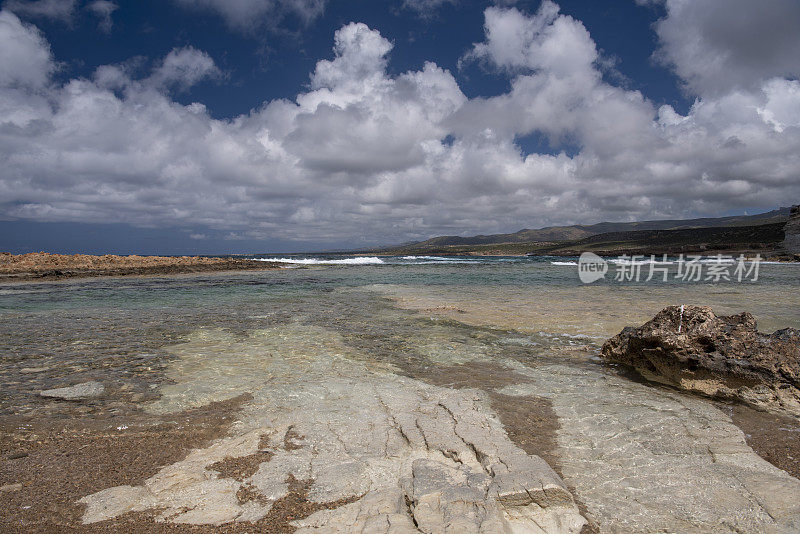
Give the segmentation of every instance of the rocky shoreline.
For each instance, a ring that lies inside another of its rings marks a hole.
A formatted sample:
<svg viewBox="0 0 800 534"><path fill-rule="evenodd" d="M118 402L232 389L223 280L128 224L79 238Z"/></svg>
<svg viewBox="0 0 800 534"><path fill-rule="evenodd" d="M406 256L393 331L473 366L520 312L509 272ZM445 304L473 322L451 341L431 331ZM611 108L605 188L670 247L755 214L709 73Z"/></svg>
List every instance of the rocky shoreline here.
<svg viewBox="0 0 800 534"><path fill-rule="evenodd" d="M282 268L279 264L240 258L188 256L173 257L169 256L153 256L87 255L83 254L65 255L40 252L16 255L8 253L0 253L0 282L23 281L48 281L82 277L131 276L164 275L247 270L268 270Z"/></svg>

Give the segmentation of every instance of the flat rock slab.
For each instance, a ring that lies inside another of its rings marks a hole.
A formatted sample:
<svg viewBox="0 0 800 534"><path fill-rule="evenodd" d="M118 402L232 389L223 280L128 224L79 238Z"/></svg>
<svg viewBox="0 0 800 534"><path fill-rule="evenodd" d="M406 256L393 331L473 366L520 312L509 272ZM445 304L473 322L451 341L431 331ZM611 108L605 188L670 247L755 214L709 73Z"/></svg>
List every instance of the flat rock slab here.
<svg viewBox="0 0 800 534"><path fill-rule="evenodd" d="M516 371L531 378L531 383L502 388L501 392L510 395L538 395L550 399L561 424L557 434L559 464L562 475L603 532L614 533L700 532L705 533L796 533L800 531L800 481L761 458L747 444L744 435L729 417L708 400L635 382L610 374L593 365L577 366L554 364L528 368L520 365Z"/></svg>
<svg viewBox="0 0 800 534"><path fill-rule="evenodd" d="M88 496L79 501L87 505L83 521L88 524L110 519L130 511L153 511L161 521L189 524L257 523L289 490L288 480L309 481L308 500L334 507L291 522L299 533L489 533L507 532L530 533L578 533L586 522L561 479L540 457L529 455L512 443L482 391L440 388L362 363L369 360L361 354L360 361L333 331L306 325L290 325L252 333L246 339L219 331L203 331L172 351L178 357L169 376L176 382L162 388L163 397L149 408L161 413L248 391L253 395L227 436L189 454L184 460L166 467L139 486L118 486ZM212 466L228 458L250 458L264 448L271 453L253 472L239 478L226 477Z"/></svg>
<svg viewBox="0 0 800 534"><path fill-rule="evenodd" d="M40 396L51 398L56 398L66 400L82 400L97 397L104 393L105 387L99 382L95 381L91 381L72 386L41 391Z"/></svg>

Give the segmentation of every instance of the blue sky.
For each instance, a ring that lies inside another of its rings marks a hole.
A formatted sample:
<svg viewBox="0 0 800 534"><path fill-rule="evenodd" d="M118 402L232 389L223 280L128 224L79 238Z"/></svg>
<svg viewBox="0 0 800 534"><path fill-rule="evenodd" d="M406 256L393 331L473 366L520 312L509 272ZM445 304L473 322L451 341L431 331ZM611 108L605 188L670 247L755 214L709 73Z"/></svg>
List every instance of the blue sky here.
<svg viewBox="0 0 800 534"><path fill-rule="evenodd" d="M419 68L429 60L452 72L467 97L498 95L508 89L508 78L471 64L459 70L459 60L472 44L483 39L484 10L491 3L479 2L446 3L428 13L421 13L398 2L367 0L342 0L329 2L323 14L304 25L290 17L276 28L260 27L253 30L231 31L224 19L214 12L193 12L177 2L143 1L122 3L114 12L112 32L98 31L96 16L77 12L69 25L61 19L31 18L45 33L58 59L66 65L56 78L63 80L81 76L90 77L98 66L125 62L139 55L155 61L176 47L193 46L208 53L226 74L226 80L200 84L175 97L182 103L203 102L215 118L232 118L275 98L293 98L307 82L317 60L331 57L332 38L335 31L349 22L363 22L394 43L387 70L392 75ZM669 68L652 61L658 39L651 27L665 12L659 4L640 6L633 2L591 2L574 0L559 3L562 12L582 21L605 56L617 61L616 68L630 87L643 91L656 102L672 104L685 112L692 101L679 91L678 81ZM535 12L539 1L515 2L516 8Z"/></svg>
<svg viewBox="0 0 800 534"><path fill-rule="evenodd" d="M700 5L682 0L477 2L437 0L374 1L362 0L164 0L160 1L6 0L0 17L0 160L0 248L17 252L43 249L86 252L197 253L334 249L403 242L436 235L502 232L556 224L719 215L763 211L798 201L800 177L799 5L791 0L711 0Z"/></svg>

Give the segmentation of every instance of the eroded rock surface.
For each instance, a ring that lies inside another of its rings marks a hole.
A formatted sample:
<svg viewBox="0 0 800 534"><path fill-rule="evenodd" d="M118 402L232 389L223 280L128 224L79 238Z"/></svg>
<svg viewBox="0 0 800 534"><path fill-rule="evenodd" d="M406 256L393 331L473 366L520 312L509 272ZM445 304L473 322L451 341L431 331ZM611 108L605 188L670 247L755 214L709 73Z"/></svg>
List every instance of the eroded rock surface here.
<svg viewBox="0 0 800 534"><path fill-rule="evenodd" d="M320 511L293 523L299 532L427 532L432 533L579 532L585 523L562 480L540 457L528 455L513 444L489 407L485 393L475 390L453 390L436 387L380 369L371 369L344 356L349 350L332 332L309 326L285 326L239 338L223 332L203 332L174 351L179 357L173 377L177 383L164 389L164 397L150 408L161 413L215 400L215 394L233 395L249 389L253 396L228 436L206 448L192 451L184 460L166 467L141 485L110 488L81 499L87 506L83 521L90 524L133 511L153 510L159 520L193 524L220 524L235 521L256 522L267 514L274 502L287 494L289 479L312 480L307 498L316 503L347 502L338 508ZM251 475L225 478L211 466L230 458L250 458L264 450L270 453Z"/></svg>
<svg viewBox="0 0 800 534"><path fill-rule="evenodd" d="M516 370L530 379L530 383L504 387L501 392L508 395L534 395L549 398L561 424L557 436L560 473L603 533L651 533L674 532L712 533L726 532L745 533L795 533L800 531L800 481L762 459L748 446L742 431L731 422L730 417L705 399L663 389L658 389L604 372L600 367L551 364L533 368L520 366Z"/></svg>
<svg viewBox="0 0 800 534"><path fill-rule="evenodd" d="M757 408L800 417L800 331L793 329L779 330L769 335L757 332L755 319L748 313L729 316L716 316L711 308L703 306L670 306L658 313L654 318L638 328L627 328L604 344L601 352L606 359L632 366L648 379L713 396L739 400Z"/></svg>
<svg viewBox="0 0 800 534"><path fill-rule="evenodd" d="M240 336L217 330L198 331L185 343L172 347L171 384L162 387L162 398L147 407L152 412L169 413L250 392L253 396L226 437L161 470L139 487L112 487L81 499L87 506L84 519L88 524L135 510L148 511L162 521L209 524L233 522L258 523L290 489L292 479L308 484L308 500L333 507L292 522L301 534L339 532L576 532L584 524L560 478L540 459L515 447L488 406L485 392L471 389L452 390L402 376L389 364L370 363L368 355L357 353L331 330L307 325L286 325ZM547 397L561 422L556 437L560 472L602 532L797 532L800 528L800 482L756 455L728 416L708 400L638 383L606 372L601 365L574 361L566 364L502 360L522 378L519 384L501 388L503 395ZM461 361L498 360L495 353L468 342L437 358L451 357Z"/></svg>

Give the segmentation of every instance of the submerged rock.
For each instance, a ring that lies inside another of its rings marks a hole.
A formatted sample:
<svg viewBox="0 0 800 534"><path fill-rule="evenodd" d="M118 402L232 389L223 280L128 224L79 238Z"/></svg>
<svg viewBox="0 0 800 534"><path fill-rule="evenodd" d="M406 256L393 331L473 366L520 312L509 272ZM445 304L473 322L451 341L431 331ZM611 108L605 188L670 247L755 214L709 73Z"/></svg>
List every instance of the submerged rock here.
<svg viewBox="0 0 800 534"><path fill-rule="evenodd" d="M102 395L105 389L101 383L96 381L91 381L72 386L41 391L40 395L44 397L57 398L65 400L81 400L96 397Z"/></svg>
<svg viewBox="0 0 800 534"><path fill-rule="evenodd" d="M131 511L153 511L157 521L199 525L218 525L231 522L260 524L277 502L290 494L291 479L309 484L305 499L323 509L290 522L299 534L364 532L377 533L579 533L586 522L562 480L542 458L526 453L512 442L491 408L487 394L478 390L455 390L433 386L356 360L335 332L307 325L289 325L252 333L245 339L224 332L206 331L172 350L178 357L170 375L177 383L162 387L162 398L149 408L162 413L245 391L253 394L227 436L189 453L185 459L165 467L138 486L111 487L80 499L85 506L84 525L107 520ZM236 478L218 467L225 461L251 459L260 451L270 452Z"/></svg>
<svg viewBox="0 0 800 534"><path fill-rule="evenodd" d="M648 379L711 396L737 400L761 409L800 417L800 331L788 328L769 334L758 333L755 318L749 313L727 316L716 316L709 306L670 306L658 313L654 318L638 328L628 327L605 343L602 350L603 358L631 366Z"/></svg>
<svg viewBox="0 0 800 534"><path fill-rule="evenodd" d="M686 395L675 389L656 388L619 376L598 365L573 365L568 362L538 364L534 367L516 366L515 370L531 380L500 389L503 394L523 398L533 395L549 398L560 422L556 438L559 471L565 482L586 508L585 516L599 526L600 533L726 533L731 534L800 533L800 481L757 455L747 443L745 435L716 404L702 397Z"/></svg>

